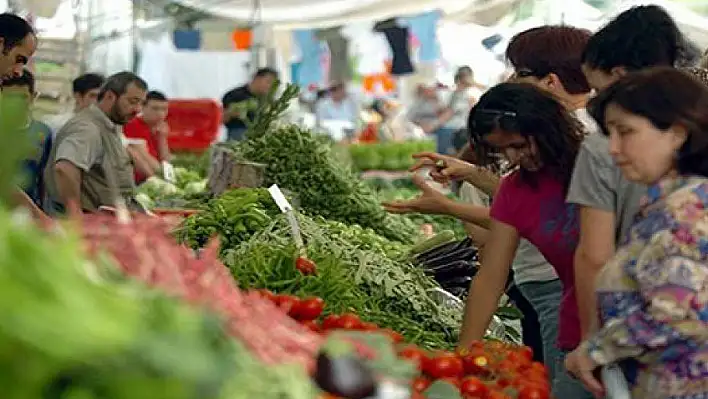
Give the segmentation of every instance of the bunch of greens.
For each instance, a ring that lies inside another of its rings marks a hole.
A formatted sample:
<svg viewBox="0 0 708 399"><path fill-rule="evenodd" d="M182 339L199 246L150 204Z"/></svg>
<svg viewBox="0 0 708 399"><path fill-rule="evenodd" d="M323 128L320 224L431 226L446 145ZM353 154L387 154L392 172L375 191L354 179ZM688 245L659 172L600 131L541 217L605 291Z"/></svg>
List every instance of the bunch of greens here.
<svg viewBox="0 0 708 399"><path fill-rule="evenodd" d="M218 235L223 249L234 248L258 232L266 228L272 221L271 217L279 212L267 189L258 189L236 189L228 191L216 198L211 199L202 206L200 212L188 217L176 231L177 238L192 248L202 248L213 237Z"/></svg>
<svg viewBox="0 0 708 399"><path fill-rule="evenodd" d="M455 343L460 320L459 310L441 306L433 298L432 291L440 287L420 269L406 262L393 259L386 254L386 248L368 232L348 229L341 224L316 221L300 214L299 219L301 231L307 248L307 256L317 264L317 276L305 276L296 270L295 263L297 252L293 246L289 225L284 217L279 216L269 228L256 235L236 248L225 252L225 263L231 270L236 280L244 287L266 288L279 293L289 293L301 296L315 295L324 299L327 304L326 311L336 313L351 311L358 313L363 319L400 332L410 341L431 348L448 348Z"/></svg>
<svg viewBox="0 0 708 399"><path fill-rule="evenodd" d="M0 384L3 398L12 399L36 398L86 398L127 399L160 397L173 399L212 398L312 398L314 393L303 370L277 371L257 363L246 349L225 334L218 319L189 307L133 281L116 278L106 279L106 275L118 276L118 272L98 273L111 268L108 264L99 268L82 258L79 243L71 239L46 236L31 226L20 224L6 211L0 209L0 288L4 297L0 304Z"/></svg>
<svg viewBox="0 0 708 399"><path fill-rule="evenodd" d="M296 194L305 213L316 215L350 224L357 224L369 228L386 237L401 242L412 243L417 235L417 226L404 218L387 214L380 205L374 193L348 169L332 156L331 148L310 131L294 125L286 125L275 127L261 135L239 143L236 150L240 156L249 161L266 164L265 181L266 185L275 184L288 189Z"/></svg>

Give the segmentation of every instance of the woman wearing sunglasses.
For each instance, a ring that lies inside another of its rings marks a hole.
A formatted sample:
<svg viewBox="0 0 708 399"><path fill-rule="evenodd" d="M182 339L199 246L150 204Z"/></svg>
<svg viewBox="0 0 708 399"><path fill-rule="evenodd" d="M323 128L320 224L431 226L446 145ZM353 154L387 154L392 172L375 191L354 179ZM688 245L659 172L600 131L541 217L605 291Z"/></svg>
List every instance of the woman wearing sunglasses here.
<svg viewBox="0 0 708 399"><path fill-rule="evenodd" d="M596 291L601 327L566 359L566 367L576 375L599 397L604 393L602 386L592 373L599 367L618 363L628 381L633 398L664 399L708 398L708 159L708 88L696 78L676 69L663 67L630 74L599 95L589 109L609 139L609 152L626 179L650 186L639 212L615 255L600 272L596 281Z"/></svg>

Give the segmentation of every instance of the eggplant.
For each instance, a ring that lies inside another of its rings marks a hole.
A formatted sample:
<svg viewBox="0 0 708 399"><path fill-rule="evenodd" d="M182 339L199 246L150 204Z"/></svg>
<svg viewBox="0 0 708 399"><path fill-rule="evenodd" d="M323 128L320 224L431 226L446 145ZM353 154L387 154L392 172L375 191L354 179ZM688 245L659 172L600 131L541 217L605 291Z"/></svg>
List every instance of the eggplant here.
<svg viewBox="0 0 708 399"><path fill-rule="evenodd" d="M447 289L447 287L458 287L469 288L470 285L473 278L470 276L457 276L452 278L444 279L435 279L443 288Z"/></svg>
<svg viewBox="0 0 708 399"><path fill-rule="evenodd" d="M342 398L351 399L362 399L375 396L376 392L376 381L374 376L370 369L359 359L351 356L344 356L332 357L324 353L320 353L316 360L316 369L314 379L318 386L324 391Z"/></svg>
<svg viewBox="0 0 708 399"><path fill-rule="evenodd" d="M469 262L473 261L476 250L472 248L462 249L455 252L450 253L442 255L439 257L429 260L421 265L427 270L433 269L442 265L449 264L458 261L462 261Z"/></svg>
<svg viewBox="0 0 708 399"><path fill-rule="evenodd" d="M434 268L427 269L426 272L431 273L436 280L445 280L457 277L471 276L475 272L471 269L471 265L467 262L462 260L440 265L439 265Z"/></svg>
<svg viewBox="0 0 708 399"><path fill-rule="evenodd" d="M456 249L460 246L460 241L455 241L457 242L453 242L439 246L414 256L414 259L419 260L423 260L431 257L435 257L447 252L452 251Z"/></svg>
<svg viewBox="0 0 708 399"><path fill-rule="evenodd" d="M467 239L461 241L436 248L435 249L421 254L415 257L414 259L417 263L424 264L429 263L433 259L439 258L446 255L456 253L461 253L468 251L475 254L477 253L477 249L471 244L471 240Z"/></svg>

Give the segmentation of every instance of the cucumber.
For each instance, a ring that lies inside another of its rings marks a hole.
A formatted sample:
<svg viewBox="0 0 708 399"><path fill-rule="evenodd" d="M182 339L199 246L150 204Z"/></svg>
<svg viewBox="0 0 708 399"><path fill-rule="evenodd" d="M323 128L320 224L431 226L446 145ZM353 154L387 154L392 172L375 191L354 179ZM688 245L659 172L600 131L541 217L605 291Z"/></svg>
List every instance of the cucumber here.
<svg viewBox="0 0 708 399"><path fill-rule="evenodd" d="M449 230L444 230L430 238L421 241L414 245L411 249L411 254L416 255L430 250L434 248L451 242L455 240L455 236L453 231Z"/></svg>

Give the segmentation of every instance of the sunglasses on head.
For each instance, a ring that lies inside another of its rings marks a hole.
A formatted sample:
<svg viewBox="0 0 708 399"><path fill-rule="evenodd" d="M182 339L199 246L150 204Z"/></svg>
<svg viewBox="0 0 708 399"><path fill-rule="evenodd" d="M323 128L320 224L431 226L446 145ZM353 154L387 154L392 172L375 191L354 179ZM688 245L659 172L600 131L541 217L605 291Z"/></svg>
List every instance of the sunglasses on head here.
<svg viewBox="0 0 708 399"><path fill-rule="evenodd" d="M498 128L505 131L518 131L517 113L512 111L506 111L487 109L479 109L475 111L471 126L473 134L480 136L483 136Z"/></svg>

